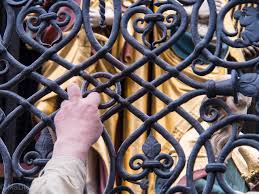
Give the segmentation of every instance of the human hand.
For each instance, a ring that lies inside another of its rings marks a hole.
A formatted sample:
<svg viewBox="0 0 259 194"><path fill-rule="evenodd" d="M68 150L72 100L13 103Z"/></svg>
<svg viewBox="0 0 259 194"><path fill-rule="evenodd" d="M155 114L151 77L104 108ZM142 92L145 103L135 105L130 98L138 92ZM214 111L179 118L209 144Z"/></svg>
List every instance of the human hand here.
<svg viewBox="0 0 259 194"><path fill-rule="evenodd" d="M82 98L81 91L77 84L72 84L68 87L67 91L69 99L62 102L61 107L54 119L55 126L56 128L57 140L54 146L53 157L60 156L70 156L75 157L84 161L86 160L87 153L91 145L95 143L101 135L103 128L98 111L98 106L100 102L100 95L97 93L90 93L86 98Z"/></svg>
<svg viewBox="0 0 259 194"><path fill-rule="evenodd" d="M89 12L90 18L90 22L92 27L99 27L100 25L101 16L100 15L99 10L94 9L90 9L90 14ZM109 26L111 26L113 22L114 14L112 9L106 9L105 16L105 24Z"/></svg>

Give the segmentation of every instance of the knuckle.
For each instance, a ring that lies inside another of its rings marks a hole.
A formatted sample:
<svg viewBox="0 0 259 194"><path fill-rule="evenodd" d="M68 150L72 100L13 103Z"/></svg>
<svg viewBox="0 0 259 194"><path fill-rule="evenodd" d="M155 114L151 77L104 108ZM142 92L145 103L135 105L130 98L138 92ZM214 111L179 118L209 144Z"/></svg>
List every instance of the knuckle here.
<svg viewBox="0 0 259 194"><path fill-rule="evenodd" d="M69 105L69 101L65 100L67 101L63 101L61 104L61 107Z"/></svg>
<svg viewBox="0 0 259 194"><path fill-rule="evenodd" d="M85 103L85 108L90 111L96 111L96 113L98 109L96 105L87 103L86 105Z"/></svg>
<svg viewBox="0 0 259 194"><path fill-rule="evenodd" d="M60 115L58 112L54 118L54 123L59 122L61 120Z"/></svg>

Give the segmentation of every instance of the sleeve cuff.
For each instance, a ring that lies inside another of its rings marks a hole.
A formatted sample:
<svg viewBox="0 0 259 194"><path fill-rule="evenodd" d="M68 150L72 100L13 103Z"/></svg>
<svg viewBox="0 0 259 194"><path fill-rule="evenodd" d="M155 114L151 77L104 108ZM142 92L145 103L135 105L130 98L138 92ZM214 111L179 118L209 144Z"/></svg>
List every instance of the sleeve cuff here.
<svg viewBox="0 0 259 194"><path fill-rule="evenodd" d="M72 180L73 178L73 181L78 183L80 185L85 184L86 176L86 167L84 163L79 159L74 157L68 156L60 156L50 159L50 160L46 165L39 175L40 176L42 176L49 173L54 174L56 174L62 176L66 176L71 177Z"/></svg>

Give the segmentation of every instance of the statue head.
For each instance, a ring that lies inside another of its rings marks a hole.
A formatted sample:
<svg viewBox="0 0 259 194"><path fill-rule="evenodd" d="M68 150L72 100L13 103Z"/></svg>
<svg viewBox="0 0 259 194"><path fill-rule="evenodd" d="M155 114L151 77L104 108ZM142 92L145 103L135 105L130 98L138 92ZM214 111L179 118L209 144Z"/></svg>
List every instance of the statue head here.
<svg viewBox="0 0 259 194"><path fill-rule="evenodd" d="M198 26L198 32L201 37L207 36L206 35L208 31L209 20L211 12L210 7L207 0L205 1L204 1L199 9ZM217 14L219 13L225 4L225 1L223 0L215 0L216 6L216 10ZM184 5L184 7L188 15L191 17L193 12L193 5ZM215 38L212 40L215 41ZM187 0L184 1L187 2Z"/></svg>

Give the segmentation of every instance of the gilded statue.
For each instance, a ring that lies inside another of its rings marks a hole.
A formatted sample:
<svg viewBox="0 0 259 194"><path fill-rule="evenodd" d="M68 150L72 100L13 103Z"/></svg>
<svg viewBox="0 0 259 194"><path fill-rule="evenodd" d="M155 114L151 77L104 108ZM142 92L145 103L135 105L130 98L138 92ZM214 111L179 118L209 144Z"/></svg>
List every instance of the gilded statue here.
<svg viewBox="0 0 259 194"><path fill-rule="evenodd" d="M188 122L175 112L172 112L158 121L165 128L179 141L185 152L187 158L196 140L192 138L198 135L198 134L192 127L190 123ZM172 48L161 54L160 57L169 64L173 66L177 65L187 57L188 57L194 48L194 44L192 41L190 32L187 31ZM157 88L165 94L166 94L174 100L178 99L178 98L194 89L175 78L172 78ZM241 62L246 60L246 58L257 56L253 53L259 52L257 48L252 46L245 49L232 48L223 44L222 49L221 58L225 59L230 57L237 62ZM226 76L227 72L225 68L217 67L210 73L204 76L199 76L194 73L191 67L187 67L182 72L193 80L200 82L204 82L208 80L216 80L221 79ZM210 12L207 1L204 1L200 9L199 16L198 31L200 36L203 37L206 35L208 28L208 21ZM202 103L204 96L199 96L189 101L182 105L185 111L189 113L194 118L200 121L199 109ZM176 155L175 151L166 140L163 144L163 138L158 133L155 139L159 139L162 144L162 152L167 153L171 153L174 158ZM235 31L235 20L229 12L225 18L224 23L230 31ZM154 114L166 106L164 103L154 98L152 103ZM150 182L155 184L150 186L149 190L151 194L153 190L157 190L163 182L158 178L155 182L152 178ZM221 10L228 1L224 0L215 0L217 14ZM155 78L165 73L161 68L155 68ZM214 37L208 48L212 53L215 49L215 37ZM192 6L184 6L189 16L192 14ZM199 153L197 161L203 158L207 161L205 153ZM158 40L161 36L158 31L155 35ZM253 166L252 161L248 160L248 165ZM236 157L243 161L241 154ZM200 162L201 165L204 165L204 162ZM200 69L206 68L206 64L205 66ZM176 182L178 182L182 174ZM185 174L185 171L181 172Z"/></svg>
<svg viewBox="0 0 259 194"><path fill-rule="evenodd" d="M104 141L100 138L91 151L88 158L88 175L87 179L88 193L103 193L108 174L109 164L109 156ZM143 122L129 111L125 108L120 119L118 114L114 115L104 123L113 143L116 147L116 139L121 138L120 141L124 140L138 128ZM72 64L77 65L89 58L94 52L86 36L85 32L82 28L76 37L58 53L62 57ZM192 133L191 125L175 112L174 112L157 121L164 127L181 143L185 150L189 149L189 139L184 137ZM108 36L113 20L113 9L112 0L106 0L106 28L100 28L100 16L98 8L99 0L91 0L90 19L96 38L102 45L108 40ZM172 47L161 54L160 57L170 65L175 66L185 59L194 50L194 44L191 39L191 35L188 30ZM124 39L120 32L117 39L110 52L115 57L127 65L131 65L143 56ZM186 85L175 78L171 79L159 86L159 90L174 100L186 93L194 89ZM154 97L151 99L146 95L131 104L141 111L147 114L151 108L153 115L166 106L166 105ZM252 56L256 51L254 47L250 47L247 49L232 49L224 45L222 50L221 57L226 58L230 56L237 61L245 61L247 56ZM129 147L125 154L124 163L127 172L134 174L136 172L129 167L129 160L137 153L142 153L141 148L148 134L144 133ZM41 99L36 103L37 108L47 114L54 112L58 107L58 97L56 93L52 92ZM194 73L191 67L187 67L182 72L192 79L201 82L212 79L216 79L227 74L226 68L217 67L209 74L205 76L199 76ZM66 69L52 61L48 61L42 68L42 74L50 80L55 80L68 71ZM112 74L118 73L118 70L105 60L100 60L87 68L86 73L91 74L97 72L108 72ZM195 119L199 120L199 108L203 100L204 96L200 96L191 100L183 105L183 108L192 115ZM199 32L201 36L205 35L208 29L207 25L209 16L209 8L205 1L201 8L199 22ZM122 96L126 98L132 95L142 87L129 78L125 78ZM142 35L134 31L133 26L134 19L144 16L140 14L135 14L130 20L128 26L128 31L138 42L142 43ZM173 157L176 157L170 144L163 139L158 133L154 132L154 135L162 145L162 153L171 153ZM149 69L147 63L133 72L144 80L149 80ZM149 178L149 187L147 192L153 194L159 186L156 185L156 177L152 174ZM74 77L60 86L65 90L70 82L74 82L81 86L84 80L79 77ZM124 181L123 185L129 186L135 193L146 193L138 185ZM133 4L137 0L122 0L122 10L126 9ZM154 65L153 74L156 78L165 73L164 70ZM234 31L234 20L229 14L224 20ZM226 0L215 0L217 9L218 13L226 3ZM154 29L153 40L159 40L162 35L159 30ZM190 16L192 12L192 6L186 6L186 11ZM103 103L109 100L106 95L102 95ZM51 37L53 32L50 30L46 33L46 37ZM211 42L210 48L215 50L215 42ZM202 158L207 156L201 154L197 157ZM79 5L82 0L75 0ZM119 120L122 120L122 125L118 125ZM69 28L63 33L69 33ZM100 174L96 174L97 168ZM147 106L152 104L152 108Z"/></svg>

